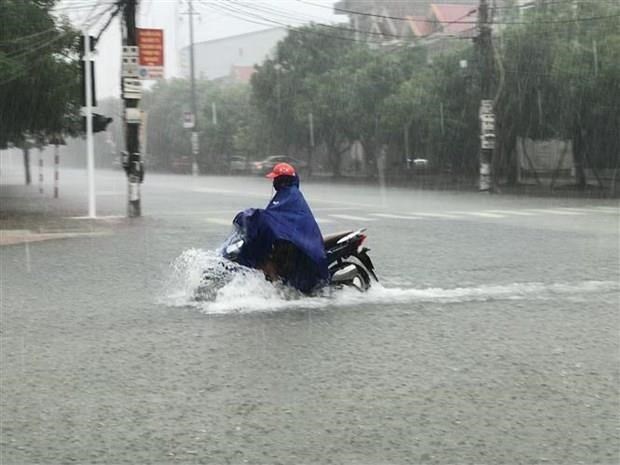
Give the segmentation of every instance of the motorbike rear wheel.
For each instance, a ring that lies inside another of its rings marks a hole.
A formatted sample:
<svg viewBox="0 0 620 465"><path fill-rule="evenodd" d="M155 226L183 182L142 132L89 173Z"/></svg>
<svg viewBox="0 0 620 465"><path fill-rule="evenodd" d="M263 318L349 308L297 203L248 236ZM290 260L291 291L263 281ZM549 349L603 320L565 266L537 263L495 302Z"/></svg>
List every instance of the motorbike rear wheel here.
<svg viewBox="0 0 620 465"><path fill-rule="evenodd" d="M346 280L339 280L333 283L337 286L347 286L352 287L361 292L367 291L371 286L370 274L363 265L353 260L345 260L338 266L336 270L333 270L333 275L339 270L352 266L356 267L354 271Z"/></svg>

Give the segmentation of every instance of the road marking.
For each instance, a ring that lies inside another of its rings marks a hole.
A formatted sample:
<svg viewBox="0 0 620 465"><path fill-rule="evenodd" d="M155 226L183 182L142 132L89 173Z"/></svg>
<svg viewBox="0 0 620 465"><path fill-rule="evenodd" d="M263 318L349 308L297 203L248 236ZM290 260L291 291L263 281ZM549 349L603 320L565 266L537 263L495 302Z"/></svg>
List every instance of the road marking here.
<svg viewBox="0 0 620 465"><path fill-rule="evenodd" d="M86 216L79 216L65 217L66 219L85 220L100 220L104 221L111 220L115 220L124 219L128 217L121 215L109 215L107 216L98 216L94 217Z"/></svg>
<svg viewBox="0 0 620 465"><path fill-rule="evenodd" d="M329 219L323 218L315 218L316 222L319 224L335 223L334 222L334 221Z"/></svg>
<svg viewBox="0 0 620 465"><path fill-rule="evenodd" d="M438 218L451 219L462 219L462 216L455 215L451 214L439 213L429 213L413 212L412 215L422 217Z"/></svg>
<svg viewBox="0 0 620 465"><path fill-rule="evenodd" d="M350 215L342 214L330 214L328 216L340 219L355 221L367 222L368 221L376 221L376 219L372 218L362 217Z"/></svg>
<svg viewBox="0 0 620 465"><path fill-rule="evenodd" d="M532 212L527 212L520 210L487 210L487 212L492 213L504 214L508 215L527 216L534 216L537 214Z"/></svg>
<svg viewBox="0 0 620 465"><path fill-rule="evenodd" d="M467 215L472 216L488 218L503 218L506 216L499 214L495 213L479 212L463 211L459 211L457 212L449 212L451 213L455 213Z"/></svg>
<svg viewBox="0 0 620 465"><path fill-rule="evenodd" d="M374 216L390 219L399 219L412 220L416 220L421 219L420 217L412 216L398 215L390 214L376 213L372 213L369 215Z"/></svg>
<svg viewBox="0 0 620 465"><path fill-rule="evenodd" d="M605 212L614 213L620 213L620 207L616 208L617 207L601 206L597 206L593 208L595 208L598 210Z"/></svg>
<svg viewBox="0 0 620 465"><path fill-rule="evenodd" d="M102 231L80 232L71 231L61 232L47 232L39 233L28 230L0 230L0 246L12 245L24 243L47 241L48 240L63 239L87 237L97 237L111 234L111 231Z"/></svg>
<svg viewBox="0 0 620 465"><path fill-rule="evenodd" d="M567 215L573 215L571 216L579 215L583 215L583 213L571 211L564 210L550 209L527 209L527 211L546 214Z"/></svg>
<svg viewBox="0 0 620 465"><path fill-rule="evenodd" d="M595 207L591 207L587 208L583 207L579 208L573 207L562 207L561 210L580 212L587 213L613 213L613 212L605 210L601 210Z"/></svg>
<svg viewBox="0 0 620 465"><path fill-rule="evenodd" d="M214 218L207 218L206 221L213 224L221 225L232 226L232 219Z"/></svg>

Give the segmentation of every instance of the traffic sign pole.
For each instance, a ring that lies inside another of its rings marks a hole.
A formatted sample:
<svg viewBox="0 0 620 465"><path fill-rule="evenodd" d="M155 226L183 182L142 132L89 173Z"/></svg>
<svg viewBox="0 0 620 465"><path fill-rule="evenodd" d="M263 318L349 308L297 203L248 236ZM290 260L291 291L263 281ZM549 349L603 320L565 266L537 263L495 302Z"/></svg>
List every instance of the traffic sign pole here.
<svg viewBox="0 0 620 465"><path fill-rule="evenodd" d="M93 132L92 107L92 96L91 57L90 37L87 32L84 32L84 48L85 90L85 101L86 105L85 109L86 123L87 151L88 190L88 218L96 218L95 178L94 173L94 155Z"/></svg>

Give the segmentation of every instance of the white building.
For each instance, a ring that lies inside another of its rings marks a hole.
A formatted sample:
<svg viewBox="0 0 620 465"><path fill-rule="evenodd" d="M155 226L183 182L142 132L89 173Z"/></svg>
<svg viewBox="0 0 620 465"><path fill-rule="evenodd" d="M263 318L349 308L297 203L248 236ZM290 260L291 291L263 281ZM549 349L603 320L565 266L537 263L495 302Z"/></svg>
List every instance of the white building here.
<svg viewBox="0 0 620 465"><path fill-rule="evenodd" d="M256 64L262 63L266 58L270 58L275 50L276 44L285 37L288 32L286 28L273 28L264 30L237 35L219 39L200 42L194 44L195 72L196 77L204 78L212 80L229 77L245 80L248 73L240 73L239 70L251 68ZM188 78L190 71L189 52L189 47L185 47L180 51L181 57L181 75ZM240 74L245 77L239 78Z"/></svg>

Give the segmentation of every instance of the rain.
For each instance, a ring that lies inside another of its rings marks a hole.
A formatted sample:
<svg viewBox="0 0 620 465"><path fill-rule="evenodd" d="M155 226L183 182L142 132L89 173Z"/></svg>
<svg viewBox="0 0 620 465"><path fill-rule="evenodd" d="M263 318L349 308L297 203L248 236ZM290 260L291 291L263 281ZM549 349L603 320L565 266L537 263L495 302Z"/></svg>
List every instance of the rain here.
<svg viewBox="0 0 620 465"><path fill-rule="evenodd" d="M0 4L0 464L400 464L617 464L620 460L620 175L620 4L614 0L3 0Z"/></svg>

